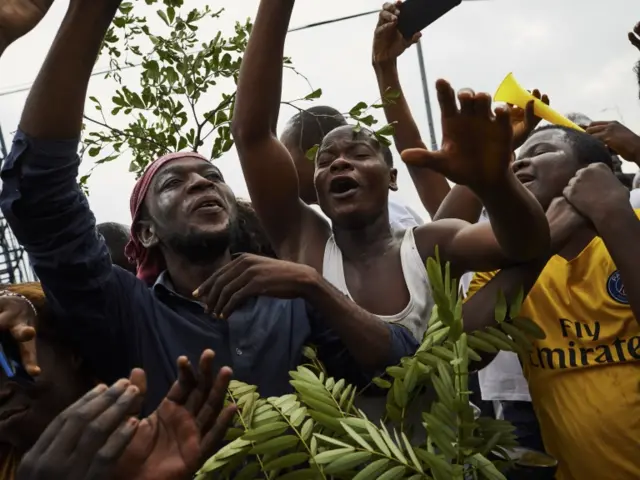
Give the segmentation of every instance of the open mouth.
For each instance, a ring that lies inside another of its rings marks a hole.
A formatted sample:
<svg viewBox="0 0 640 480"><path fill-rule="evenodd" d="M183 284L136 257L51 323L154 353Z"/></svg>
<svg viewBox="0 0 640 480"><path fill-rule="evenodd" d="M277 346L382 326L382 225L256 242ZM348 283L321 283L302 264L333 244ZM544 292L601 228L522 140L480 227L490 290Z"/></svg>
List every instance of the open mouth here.
<svg viewBox="0 0 640 480"><path fill-rule="evenodd" d="M213 198L209 198L201 200L194 205L193 211L209 213L216 213L224 210L223 204L219 199Z"/></svg>
<svg viewBox="0 0 640 480"><path fill-rule="evenodd" d="M523 185L525 185L535 180L535 178L533 175L526 173L518 173L517 172L516 177Z"/></svg>
<svg viewBox="0 0 640 480"><path fill-rule="evenodd" d="M344 176L335 178L331 181L329 190L333 197L340 198L344 198L352 195L356 193L357 189L359 188L359 184L351 177Z"/></svg>

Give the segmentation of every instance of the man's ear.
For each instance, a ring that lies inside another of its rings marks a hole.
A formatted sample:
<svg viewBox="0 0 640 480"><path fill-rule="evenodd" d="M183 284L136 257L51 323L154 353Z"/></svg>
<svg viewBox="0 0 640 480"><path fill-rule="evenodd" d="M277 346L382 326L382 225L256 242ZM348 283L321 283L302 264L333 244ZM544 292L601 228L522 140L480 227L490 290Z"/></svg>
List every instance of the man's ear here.
<svg viewBox="0 0 640 480"><path fill-rule="evenodd" d="M390 174L389 172L390 177L389 188L392 191L398 191L397 180L397 169L393 168L390 168Z"/></svg>
<svg viewBox="0 0 640 480"><path fill-rule="evenodd" d="M158 245L159 241L155 232L155 227L150 221L146 220L140 220L137 224L134 231L142 245L147 249L151 248Z"/></svg>

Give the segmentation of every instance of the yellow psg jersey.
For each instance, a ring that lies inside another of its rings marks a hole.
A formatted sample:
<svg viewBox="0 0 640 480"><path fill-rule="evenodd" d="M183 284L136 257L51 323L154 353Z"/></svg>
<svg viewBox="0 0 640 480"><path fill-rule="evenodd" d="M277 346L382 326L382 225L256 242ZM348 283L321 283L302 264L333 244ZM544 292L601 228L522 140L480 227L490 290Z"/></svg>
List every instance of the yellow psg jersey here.
<svg viewBox="0 0 640 480"><path fill-rule="evenodd" d="M640 480L640 326L633 315L618 271L601 238L596 237L577 257L569 261L559 256L551 258L524 302L520 315L533 319L546 333L547 339L536 341L528 359L523 362L534 406L541 428L546 451L559 461L558 480ZM470 294L475 293L497 273L477 273L471 283Z"/></svg>

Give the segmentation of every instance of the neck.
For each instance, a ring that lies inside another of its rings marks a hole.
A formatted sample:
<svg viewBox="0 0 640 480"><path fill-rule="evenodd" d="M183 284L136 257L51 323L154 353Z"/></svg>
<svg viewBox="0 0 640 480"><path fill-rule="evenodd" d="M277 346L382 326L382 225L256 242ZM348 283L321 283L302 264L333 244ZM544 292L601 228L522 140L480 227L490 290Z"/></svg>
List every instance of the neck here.
<svg viewBox="0 0 640 480"><path fill-rule="evenodd" d="M595 237L596 233L591 228L583 227L574 233L564 247L560 251L558 255L569 261L577 257Z"/></svg>
<svg viewBox="0 0 640 480"><path fill-rule="evenodd" d="M340 249L344 258L353 261L364 261L369 260L385 253L393 239L388 216L388 210L384 210L386 211L369 224L361 227L345 227L337 226L334 222L333 231L336 243Z"/></svg>
<svg viewBox="0 0 640 480"><path fill-rule="evenodd" d="M195 263L188 260L183 256L179 255L174 252L164 252L164 256L168 272L176 292L185 297L191 298L194 291L206 280L223 266L231 261L231 255L228 249L215 258L211 258Z"/></svg>

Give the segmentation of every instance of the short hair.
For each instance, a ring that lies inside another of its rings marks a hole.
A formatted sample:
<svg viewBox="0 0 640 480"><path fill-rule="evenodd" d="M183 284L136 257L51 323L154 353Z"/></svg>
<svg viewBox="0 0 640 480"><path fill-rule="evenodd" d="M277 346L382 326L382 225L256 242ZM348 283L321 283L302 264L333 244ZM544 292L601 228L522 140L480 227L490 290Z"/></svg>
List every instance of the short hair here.
<svg viewBox="0 0 640 480"><path fill-rule="evenodd" d="M392 154L391 150L387 144L381 143L380 147L385 163L391 168L395 167L394 166L393 154Z"/></svg>
<svg viewBox="0 0 640 480"><path fill-rule="evenodd" d="M343 114L334 108L327 106L317 106L308 109L300 111L290 119L283 133L283 137L290 139L305 153L314 146L321 144L323 139L328 133L336 128L347 125L347 121Z"/></svg>
<svg viewBox="0 0 640 480"><path fill-rule="evenodd" d="M565 133L567 139L575 151L577 160L581 165L586 166L595 163L603 163L613 170L612 159L611 154L607 147L603 142L588 134L572 128L558 125L546 125L533 131L530 136L542 131L549 130L559 130Z"/></svg>
<svg viewBox="0 0 640 480"><path fill-rule="evenodd" d="M96 226L97 231L101 234L104 239L111 256L114 263L122 268L129 270L133 270L133 268L126 258L125 252L125 248L130 239L130 228L126 225L114 222L104 222Z"/></svg>

